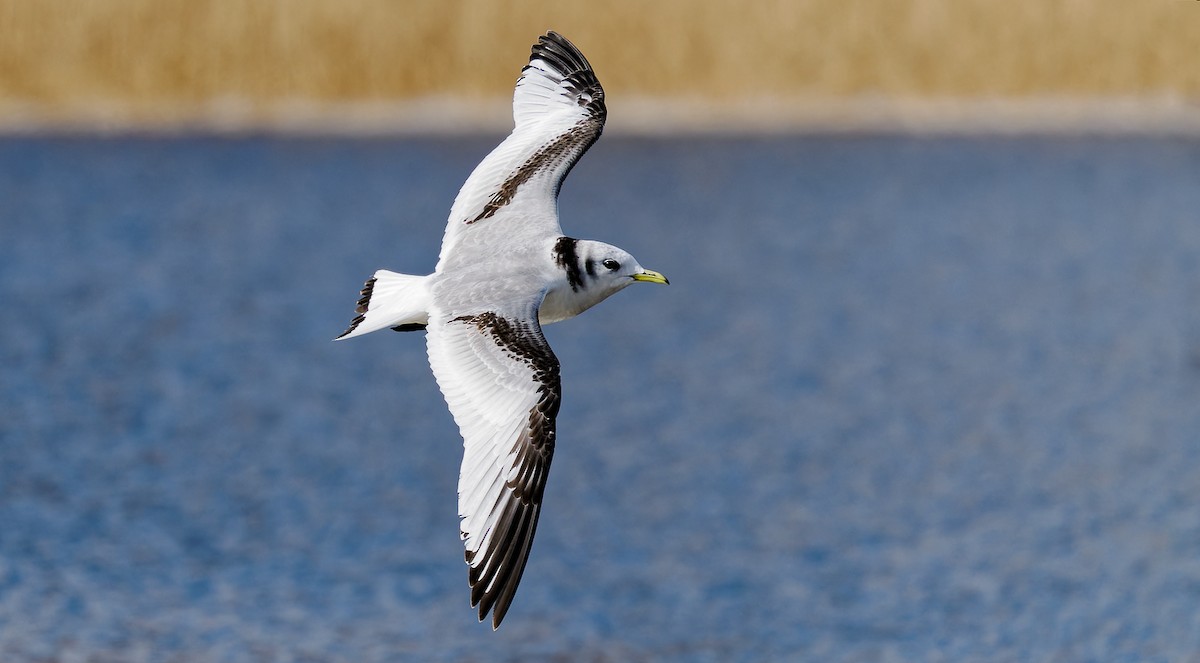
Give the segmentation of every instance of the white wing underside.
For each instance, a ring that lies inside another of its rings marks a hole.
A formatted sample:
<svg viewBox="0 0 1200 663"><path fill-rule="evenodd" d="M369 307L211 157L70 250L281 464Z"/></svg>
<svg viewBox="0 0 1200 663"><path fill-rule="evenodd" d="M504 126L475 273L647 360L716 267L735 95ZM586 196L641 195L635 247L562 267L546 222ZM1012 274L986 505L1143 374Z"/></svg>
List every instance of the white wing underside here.
<svg viewBox="0 0 1200 663"><path fill-rule="evenodd" d="M487 312L478 315L450 316L437 311L431 318L427 336L429 363L464 439L464 454L458 488L461 535L470 572L473 606L478 604L481 621L494 606L493 623L498 625L506 612L524 569L536 527L546 477L554 448L555 422L560 395L558 363L540 331L534 302L529 301L523 311Z"/></svg>
<svg viewBox="0 0 1200 663"><path fill-rule="evenodd" d="M460 261L472 261L508 245L528 245L563 234L558 220L557 199L559 184L580 157L601 134L606 115L603 91L583 56L569 44L559 44L560 37L551 32L539 42L515 87L513 109L515 125L513 132L476 167L460 190L451 209L435 273L440 273Z"/></svg>

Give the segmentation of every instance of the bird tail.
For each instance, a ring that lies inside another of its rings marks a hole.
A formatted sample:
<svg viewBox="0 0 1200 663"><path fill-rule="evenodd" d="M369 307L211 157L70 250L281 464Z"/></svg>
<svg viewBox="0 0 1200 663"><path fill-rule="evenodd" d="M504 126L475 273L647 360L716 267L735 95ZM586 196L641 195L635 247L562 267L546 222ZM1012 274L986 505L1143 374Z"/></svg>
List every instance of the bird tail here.
<svg viewBox="0 0 1200 663"><path fill-rule="evenodd" d="M431 297L428 287L428 277L402 274L380 269L363 286L356 310L357 315L346 330L334 340L343 340L388 327L398 331L413 331L425 329L427 323Z"/></svg>

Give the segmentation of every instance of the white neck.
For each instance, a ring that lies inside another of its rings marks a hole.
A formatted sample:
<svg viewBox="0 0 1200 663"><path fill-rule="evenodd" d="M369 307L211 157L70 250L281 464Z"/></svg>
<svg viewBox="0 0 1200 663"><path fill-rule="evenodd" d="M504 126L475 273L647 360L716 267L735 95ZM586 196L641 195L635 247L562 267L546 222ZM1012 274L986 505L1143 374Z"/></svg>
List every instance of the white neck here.
<svg viewBox="0 0 1200 663"><path fill-rule="evenodd" d="M544 325L568 319L573 317L599 303L617 291L602 287L598 284L592 283L590 289L586 284L577 290L573 290L565 279L548 291L539 310L539 322Z"/></svg>

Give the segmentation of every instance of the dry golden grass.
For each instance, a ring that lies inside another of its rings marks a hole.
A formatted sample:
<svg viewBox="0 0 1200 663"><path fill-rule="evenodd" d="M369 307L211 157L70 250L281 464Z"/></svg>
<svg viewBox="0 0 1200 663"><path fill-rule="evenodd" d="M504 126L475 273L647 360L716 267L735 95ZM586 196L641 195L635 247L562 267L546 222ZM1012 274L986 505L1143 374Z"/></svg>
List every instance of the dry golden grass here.
<svg viewBox="0 0 1200 663"><path fill-rule="evenodd" d="M564 33L587 53L612 96L687 97L722 100L877 95L882 97L961 98L1072 96L1120 97L1154 95L1200 96L1200 1L1194 0L791 0L637 0L529 2L490 0L0 0L0 104L70 109L104 104L136 114L139 107L183 107L232 98L264 109L279 102L348 102L401 100L433 96L506 97L534 38L549 27Z"/></svg>

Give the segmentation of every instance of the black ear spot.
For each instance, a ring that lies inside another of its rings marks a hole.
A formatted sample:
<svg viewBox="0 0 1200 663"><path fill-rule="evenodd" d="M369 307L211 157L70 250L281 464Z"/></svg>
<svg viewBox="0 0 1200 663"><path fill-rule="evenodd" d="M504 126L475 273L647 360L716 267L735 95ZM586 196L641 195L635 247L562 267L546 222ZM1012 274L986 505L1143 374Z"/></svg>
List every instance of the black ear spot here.
<svg viewBox="0 0 1200 663"><path fill-rule="evenodd" d="M617 271L620 267L619 262L610 258L606 259L602 262L603 266L611 271Z"/></svg>

